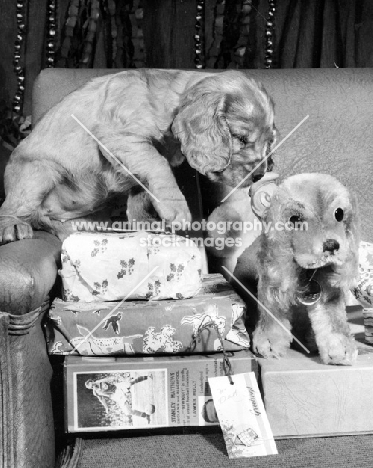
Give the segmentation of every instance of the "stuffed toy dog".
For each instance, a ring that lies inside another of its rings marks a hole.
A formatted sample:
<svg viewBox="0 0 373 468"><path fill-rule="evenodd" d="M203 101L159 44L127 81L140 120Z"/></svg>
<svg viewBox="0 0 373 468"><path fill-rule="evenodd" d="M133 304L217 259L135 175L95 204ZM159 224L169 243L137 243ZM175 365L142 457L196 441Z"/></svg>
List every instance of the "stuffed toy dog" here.
<svg viewBox="0 0 373 468"><path fill-rule="evenodd" d="M245 265L257 261L259 316L253 336L253 350L263 357L279 357L284 355L289 347L294 335L303 338L306 346L311 351L318 350L323 363L351 365L357 355L357 347L346 320L346 298L358 275L358 227L356 202L346 188L332 176L321 174L300 174L288 178L274 191L269 208L262 215L263 228L260 236L253 245L242 254L236 266L235 276L242 279L245 275Z"/></svg>

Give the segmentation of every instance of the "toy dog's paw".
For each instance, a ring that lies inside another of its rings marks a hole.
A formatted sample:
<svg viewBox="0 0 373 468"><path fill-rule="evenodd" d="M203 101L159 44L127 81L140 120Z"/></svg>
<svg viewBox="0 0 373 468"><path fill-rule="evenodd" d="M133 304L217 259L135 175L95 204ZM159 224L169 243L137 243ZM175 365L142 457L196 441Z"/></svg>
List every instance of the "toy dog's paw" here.
<svg viewBox="0 0 373 468"><path fill-rule="evenodd" d="M280 358L286 355L287 351L290 346L290 340L277 334L271 337L271 335L262 330L256 330L253 335L253 352L265 358Z"/></svg>
<svg viewBox="0 0 373 468"><path fill-rule="evenodd" d="M358 350L357 345L354 339L350 337L343 335L336 335L329 336L327 346L320 346L319 349L320 355L322 362L326 364L341 365L352 365L356 359L358 354Z"/></svg>

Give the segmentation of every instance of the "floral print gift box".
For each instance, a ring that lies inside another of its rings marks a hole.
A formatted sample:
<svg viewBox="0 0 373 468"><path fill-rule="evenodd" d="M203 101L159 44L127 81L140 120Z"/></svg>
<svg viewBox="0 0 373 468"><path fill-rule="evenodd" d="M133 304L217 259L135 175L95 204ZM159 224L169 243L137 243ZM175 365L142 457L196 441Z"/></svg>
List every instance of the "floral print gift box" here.
<svg viewBox="0 0 373 468"><path fill-rule="evenodd" d="M63 289L62 296L64 300L77 302L112 301L124 299L146 299L150 300L171 299L181 299L195 296L201 287L202 256L197 246L189 239L170 234L157 234L143 231L126 233L99 233L77 232L68 237L63 243L61 257L62 267L59 273L62 278Z"/></svg>

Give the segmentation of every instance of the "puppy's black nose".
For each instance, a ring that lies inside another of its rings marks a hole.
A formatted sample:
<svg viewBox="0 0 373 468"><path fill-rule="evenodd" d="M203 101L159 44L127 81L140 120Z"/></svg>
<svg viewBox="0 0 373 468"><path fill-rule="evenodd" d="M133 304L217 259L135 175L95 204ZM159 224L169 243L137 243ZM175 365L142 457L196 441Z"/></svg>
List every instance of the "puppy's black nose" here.
<svg viewBox="0 0 373 468"><path fill-rule="evenodd" d="M323 244L323 249L324 253L326 251L334 253L335 250L338 250L340 246L338 242L334 239L327 239Z"/></svg>
<svg viewBox="0 0 373 468"><path fill-rule="evenodd" d="M264 173L257 173L259 174L254 174L252 178L253 183L255 183L259 181L264 175Z"/></svg>

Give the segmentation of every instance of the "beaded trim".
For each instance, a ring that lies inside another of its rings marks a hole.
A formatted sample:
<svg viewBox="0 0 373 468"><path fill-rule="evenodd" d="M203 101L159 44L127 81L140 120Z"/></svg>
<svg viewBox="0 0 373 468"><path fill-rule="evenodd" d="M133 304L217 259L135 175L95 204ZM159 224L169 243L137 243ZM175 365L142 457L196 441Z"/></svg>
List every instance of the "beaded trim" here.
<svg viewBox="0 0 373 468"><path fill-rule="evenodd" d="M265 61L264 65L266 69L274 68L275 63L274 62L274 57L275 35L275 20L276 4L276 0L269 0L269 9L267 18L266 22L265 43Z"/></svg>
<svg viewBox="0 0 373 468"><path fill-rule="evenodd" d="M16 6L17 34L14 46L14 56L13 61L14 71L17 77L17 88L13 102L13 111L16 116L21 116L23 107L23 103L25 87L25 71L24 64L21 64L21 55L25 53L26 20L27 16L28 2L27 0L17 0Z"/></svg>
<svg viewBox="0 0 373 468"><path fill-rule="evenodd" d="M195 36L194 34L195 46L195 61L194 59L196 69L201 69L205 68L204 44L205 42L204 34L205 28L205 0L197 0L196 10Z"/></svg>
<svg viewBox="0 0 373 468"><path fill-rule="evenodd" d="M142 0L134 0L132 10L130 16L132 31L131 38L132 36L132 44L134 49L133 58L133 62L132 66L136 68L141 68L145 66L146 60L145 46L144 42L143 25L143 15Z"/></svg>
<svg viewBox="0 0 373 468"><path fill-rule="evenodd" d="M49 0L47 7L47 18L46 25L47 23L46 34L46 68L53 68L55 65L56 43L57 34L56 36L57 23L57 0Z"/></svg>

